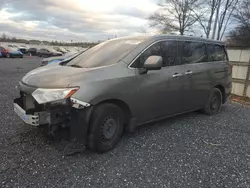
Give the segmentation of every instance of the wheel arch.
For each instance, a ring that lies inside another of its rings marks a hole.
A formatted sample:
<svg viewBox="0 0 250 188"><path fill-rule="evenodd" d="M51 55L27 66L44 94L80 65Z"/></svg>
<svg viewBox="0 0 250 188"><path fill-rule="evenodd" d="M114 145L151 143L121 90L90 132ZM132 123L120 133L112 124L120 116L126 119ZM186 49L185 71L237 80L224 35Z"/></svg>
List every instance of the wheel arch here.
<svg viewBox="0 0 250 188"><path fill-rule="evenodd" d="M130 109L128 104L122 100L118 99L107 99L102 101L101 101L96 104L96 105L105 104L103 103L108 103L113 104L119 107L124 113L124 117L125 115L124 120L125 122L123 123L127 124L129 121L129 120L132 116L132 114L131 109Z"/></svg>
<svg viewBox="0 0 250 188"><path fill-rule="evenodd" d="M216 88L220 90L222 94L222 103L224 104L226 101L226 96L225 87L223 85L219 84L217 85L215 85L214 88Z"/></svg>

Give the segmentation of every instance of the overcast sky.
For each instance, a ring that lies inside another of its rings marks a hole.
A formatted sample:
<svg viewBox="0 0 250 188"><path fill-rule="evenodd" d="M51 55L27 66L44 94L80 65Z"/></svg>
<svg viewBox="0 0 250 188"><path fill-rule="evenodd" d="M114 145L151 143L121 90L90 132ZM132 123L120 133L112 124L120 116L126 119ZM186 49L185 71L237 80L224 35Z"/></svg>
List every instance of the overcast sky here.
<svg viewBox="0 0 250 188"><path fill-rule="evenodd" d="M157 10L157 0L0 0L0 33L5 33L10 36L21 37L31 39L69 41L93 41L102 40L113 37L115 35L119 36L134 35L139 34L142 27L147 27L148 23L147 19L153 12ZM146 29L150 32L154 32L154 29Z"/></svg>

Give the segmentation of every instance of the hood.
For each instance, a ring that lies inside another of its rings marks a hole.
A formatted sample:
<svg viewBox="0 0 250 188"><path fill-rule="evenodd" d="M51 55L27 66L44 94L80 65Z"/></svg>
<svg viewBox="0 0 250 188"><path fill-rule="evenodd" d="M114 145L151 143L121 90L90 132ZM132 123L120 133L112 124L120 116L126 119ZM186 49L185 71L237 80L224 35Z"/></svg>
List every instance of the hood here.
<svg viewBox="0 0 250 188"><path fill-rule="evenodd" d="M84 72L91 70L91 69L80 68L76 68L67 66L60 66L56 63L54 64L53 64L38 68L33 70L28 73L23 77L21 82L25 84L33 87L48 88L56 88L69 87L71 83L70 80L71 77L76 75L81 74Z"/></svg>

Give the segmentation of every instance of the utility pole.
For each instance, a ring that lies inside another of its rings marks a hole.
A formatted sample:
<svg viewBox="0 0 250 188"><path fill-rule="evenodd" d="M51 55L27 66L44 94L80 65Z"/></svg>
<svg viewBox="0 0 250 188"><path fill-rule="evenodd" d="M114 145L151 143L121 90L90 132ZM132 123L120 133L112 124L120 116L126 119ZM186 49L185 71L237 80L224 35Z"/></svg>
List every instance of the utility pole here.
<svg viewBox="0 0 250 188"><path fill-rule="evenodd" d="M214 26L213 30L212 39L215 39L215 36L218 22L220 10L221 2L221 0L218 0L218 4L216 12L216 18L215 16Z"/></svg>

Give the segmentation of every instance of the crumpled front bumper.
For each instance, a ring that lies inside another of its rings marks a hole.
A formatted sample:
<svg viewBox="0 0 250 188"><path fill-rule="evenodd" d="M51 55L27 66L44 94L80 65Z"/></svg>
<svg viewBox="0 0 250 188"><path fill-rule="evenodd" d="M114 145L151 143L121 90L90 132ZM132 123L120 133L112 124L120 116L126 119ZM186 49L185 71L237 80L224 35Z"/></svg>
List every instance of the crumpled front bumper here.
<svg viewBox="0 0 250 188"><path fill-rule="evenodd" d="M73 98L66 100L65 103L56 103L56 102L44 104L38 104L32 96L31 94L28 94L21 91L19 98L14 99L14 110L16 113L25 123L33 126L48 125L48 130L50 135L54 135L62 131L63 133L65 129L69 134L67 134L71 140L79 141L82 143L86 142L87 133L91 115L94 107L87 103L78 100Z"/></svg>
<svg viewBox="0 0 250 188"><path fill-rule="evenodd" d="M14 110L17 115L26 123L30 125L37 126L39 126L39 116L38 114L34 115L27 115L25 110L16 103L14 103Z"/></svg>
<svg viewBox="0 0 250 188"><path fill-rule="evenodd" d="M25 110L22 104L23 104L22 98L18 98L14 99L14 110L17 115L27 124L34 126L44 125L45 124L49 124L50 122L50 113L46 111L43 111L31 113Z"/></svg>

